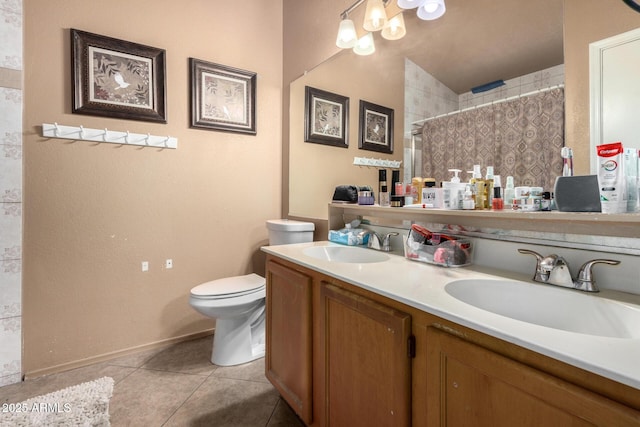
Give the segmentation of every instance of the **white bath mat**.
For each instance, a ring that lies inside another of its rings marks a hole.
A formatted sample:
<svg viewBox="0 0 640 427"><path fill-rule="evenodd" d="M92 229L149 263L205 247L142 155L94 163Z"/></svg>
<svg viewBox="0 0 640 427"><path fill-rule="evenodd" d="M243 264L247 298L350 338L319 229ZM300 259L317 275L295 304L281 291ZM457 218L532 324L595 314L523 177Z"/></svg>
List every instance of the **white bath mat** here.
<svg viewBox="0 0 640 427"><path fill-rule="evenodd" d="M114 382L111 377L105 377L73 386L54 392L32 398L16 404L4 404L0 413L0 426L4 427L59 426L95 426L106 427L110 426L109 417L109 401L112 395Z"/></svg>

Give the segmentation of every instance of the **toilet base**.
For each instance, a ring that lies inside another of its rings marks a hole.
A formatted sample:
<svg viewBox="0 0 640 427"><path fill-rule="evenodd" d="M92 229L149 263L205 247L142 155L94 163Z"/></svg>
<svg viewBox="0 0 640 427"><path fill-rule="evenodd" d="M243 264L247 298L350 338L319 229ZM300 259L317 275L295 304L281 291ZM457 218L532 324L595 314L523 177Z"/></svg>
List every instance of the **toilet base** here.
<svg viewBox="0 0 640 427"><path fill-rule="evenodd" d="M216 321L216 326L214 335L211 362L216 365L221 366L232 366L247 363L260 358L264 357L266 345L265 342L265 305L255 311L248 317L243 316L231 318L218 318Z"/></svg>

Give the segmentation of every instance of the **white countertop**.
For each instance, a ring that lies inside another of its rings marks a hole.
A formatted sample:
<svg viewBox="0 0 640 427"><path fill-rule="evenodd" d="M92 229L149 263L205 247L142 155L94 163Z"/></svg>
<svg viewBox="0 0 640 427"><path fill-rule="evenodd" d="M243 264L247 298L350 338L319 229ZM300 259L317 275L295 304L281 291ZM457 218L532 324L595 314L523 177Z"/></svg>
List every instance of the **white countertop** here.
<svg viewBox="0 0 640 427"><path fill-rule="evenodd" d="M516 320L480 309L456 299L445 291L445 285L453 281L463 279L505 279L532 282L529 276L475 266L459 268L445 268L409 260L399 255L389 254L390 260L383 262L366 264L331 262L304 255L303 249L313 246L342 246L329 242L312 242L299 244L262 247L264 252L280 257L343 281L459 324L567 363L640 390L640 340L604 337L564 331ZM619 297L620 293L603 291L597 294L598 298ZM636 305L640 298L630 295ZM565 292L580 292L566 288Z"/></svg>

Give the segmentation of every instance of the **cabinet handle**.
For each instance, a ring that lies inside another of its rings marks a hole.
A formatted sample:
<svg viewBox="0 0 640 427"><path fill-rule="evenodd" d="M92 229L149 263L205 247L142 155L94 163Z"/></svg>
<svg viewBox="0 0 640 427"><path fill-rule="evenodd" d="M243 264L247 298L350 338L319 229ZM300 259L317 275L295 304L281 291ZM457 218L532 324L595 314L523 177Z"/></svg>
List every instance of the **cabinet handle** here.
<svg viewBox="0 0 640 427"><path fill-rule="evenodd" d="M416 345L415 336L412 335L408 337L407 355L409 359L414 358L416 357Z"/></svg>

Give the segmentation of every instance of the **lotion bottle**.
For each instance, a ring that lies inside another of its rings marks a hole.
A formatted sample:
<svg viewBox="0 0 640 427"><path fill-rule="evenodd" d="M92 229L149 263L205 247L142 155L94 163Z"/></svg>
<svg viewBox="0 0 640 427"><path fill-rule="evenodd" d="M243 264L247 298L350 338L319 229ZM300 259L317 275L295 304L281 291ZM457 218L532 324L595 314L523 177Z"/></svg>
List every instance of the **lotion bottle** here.
<svg viewBox="0 0 640 427"><path fill-rule="evenodd" d="M489 209L492 207L492 203L494 183L494 170L493 166L487 166L485 178L484 205L485 209Z"/></svg>
<svg viewBox="0 0 640 427"><path fill-rule="evenodd" d="M467 184L465 188L464 196L462 206L464 210L471 210L475 209L475 203L472 190L472 184Z"/></svg>
<svg viewBox="0 0 640 427"><path fill-rule="evenodd" d="M469 183L475 188L472 191L475 196L474 204L476 210L480 210L484 209L485 203L485 182L482 178L481 169L481 165L474 165L473 176Z"/></svg>
<svg viewBox="0 0 640 427"><path fill-rule="evenodd" d="M515 196L514 180L513 176L508 176L506 182L506 186L504 190L503 197L504 205L507 209L511 209L513 204L513 200Z"/></svg>

